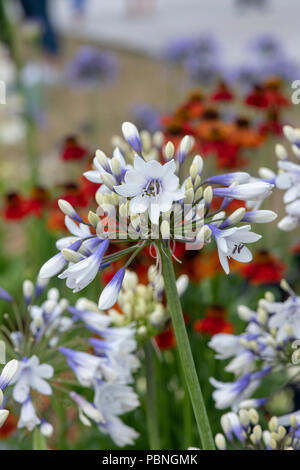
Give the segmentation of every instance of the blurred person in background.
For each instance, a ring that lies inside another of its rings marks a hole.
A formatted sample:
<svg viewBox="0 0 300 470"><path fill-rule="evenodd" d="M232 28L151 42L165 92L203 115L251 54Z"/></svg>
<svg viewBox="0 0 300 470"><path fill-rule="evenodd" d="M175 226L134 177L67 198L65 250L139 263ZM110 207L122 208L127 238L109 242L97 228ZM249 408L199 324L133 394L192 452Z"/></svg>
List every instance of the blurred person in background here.
<svg viewBox="0 0 300 470"><path fill-rule="evenodd" d="M51 19L49 15L48 4L48 0L20 0L25 16L28 20L32 20L37 21L41 24L42 30L42 36L43 46L46 53L52 58L56 56L59 52L59 41L55 30L52 23Z"/></svg>

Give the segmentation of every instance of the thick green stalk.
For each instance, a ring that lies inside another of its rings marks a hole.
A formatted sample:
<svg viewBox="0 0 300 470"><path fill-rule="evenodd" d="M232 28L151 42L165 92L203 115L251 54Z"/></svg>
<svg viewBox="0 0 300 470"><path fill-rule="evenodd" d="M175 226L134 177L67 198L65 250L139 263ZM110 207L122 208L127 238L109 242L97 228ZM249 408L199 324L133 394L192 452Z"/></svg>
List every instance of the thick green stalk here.
<svg viewBox="0 0 300 470"><path fill-rule="evenodd" d="M146 407L147 419L148 435L150 450L160 450L160 445L158 427L157 404L156 396L155 377L155 365L154 360L153 349L151 344L148 340L144 347L145 357L146 379L147 388L146 395Z"/></svg>
<svg viewBox="0 0 300 470"><path fill-rule="evenodd" d="M176 282L169 245L159 245L162 262L162 269L166 296L178 347L179 354L186 381L187 387L189 391L191 401L201 440L203 450L211 450L215 449L214 442L206 410L204 401L196 371L191 349L185 325L180 301L176 287Z"/></svg>

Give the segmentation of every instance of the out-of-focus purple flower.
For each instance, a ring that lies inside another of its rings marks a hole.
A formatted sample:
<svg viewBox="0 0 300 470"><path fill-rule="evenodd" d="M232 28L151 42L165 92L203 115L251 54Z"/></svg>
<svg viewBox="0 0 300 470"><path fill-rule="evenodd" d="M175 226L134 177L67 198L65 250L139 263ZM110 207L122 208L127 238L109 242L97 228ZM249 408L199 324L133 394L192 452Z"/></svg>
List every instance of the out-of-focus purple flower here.
<svg viewBox="0 0 300 470"><path fill-rule="evenodd" d="M78 50L74 57L68 65L67 72L67 76L71 84L75 86L90 88L109 83L118 76L119 65L116 57L107 52L102 52L97 48L90 46L81 46Z"/></svg>
<svg viewBox="0 0 300 470"><path fill-rule="evenodd" d="M251 51L265 59L265 58L276 57L283 54L284 52L280 43L277 38L272 35L268 34L263 34L256 37L250 41L249 46L250 51Z"/></svg>
<svg viewBox="0 0 300 470"><path fill-rule="evenodd" d="M215 58L210 58L206 60L202 60L200 56L195 55L190 57L184 62L184 66L185 70L190 78L198 83L203 84L209 84L215 81L218 77L223 76L223 70L220 62Z"/></svg>
<svg viewBox="0 0 300 470"><path fill-rule="evenodd" d="M158 131L162 128L160 119L161 115L155 108L148 104L144 103L138 103L133 106L131 110L133 117L132 121L136 123L138 128L146 130L152 133Z"/></svg>
<svg viewBox="0 0 300 470"><path fill-rule="evenodd" d="M190 57L197 56L203 59L213 57L217 55L219 51L219 45L213 36L205 34L197 37L181 37L171 41L166 48L163 55L165 59L171 62L176 63L181 63Z"/></svg>

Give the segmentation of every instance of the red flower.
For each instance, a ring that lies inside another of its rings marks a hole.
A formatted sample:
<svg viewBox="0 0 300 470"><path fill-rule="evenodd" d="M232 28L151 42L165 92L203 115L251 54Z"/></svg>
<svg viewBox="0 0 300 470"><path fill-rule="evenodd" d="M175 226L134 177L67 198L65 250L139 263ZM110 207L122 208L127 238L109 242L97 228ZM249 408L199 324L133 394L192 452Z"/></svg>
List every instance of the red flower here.
<svg viewBox="0 0 300 470"><path fill-rule="evenodd" d="M208 307L205 318L201 319L195 321L193 325L194 330L198 333L204 333L212 336L219 333L233 333L235 327L231 323L226 320L227 312L223 307L219 306L214 306L209 308Z"/></svg>
<svg viewBox="0 0 300 470"><path fill-rule="evenodd" d="M193 326L195 331L198 333L204 333L212 336L219 333L233 333L234 329L233 325L223 318L213 317L206 317L206 318L195 321Z"/></svg>
<svg viewBox="0 0 300 470"><path fill-rule="evenodd" d="M76 183L69 183L64 186L65 190L65 193L60 196L59 199L63 199L70 203L73 207L86 207L88 204L88 200L86 196L80 189ZM57 202L56 200L55 207L57 207Z"/></svg>
<svg viewBox="0 0 300 470"><path fill-rule="evenodd" d="M224 101L229 102L227 101L232 101L234 97L234 95L228 87L225 82L221 82L218 86L216 90L212 93L211 98L214 101Z"/></svg>
<svg viewBox="0 0 300 470"><path fill-rule="evenodd" d="M176 346L176 339L172 328L170 327L165 331L156 336L155 339L158 346L161 350L165 350L173 348Z"/></svg>
<svg viewBox="0 0 300 470"><path fill-rule="evenodd" d="M17 431L17 417L11 413L10 413L7 418L5 422L1 428L0 429L0 438L3 439L9 438L12 435Z"/></svg>
<svg viewBox="0 0 300 470"><path fill-rule="evenodd" d="M80 146L75 136L70 136L65 139L62 150L61 157L64 160L77 160L81 159L86 156L88 152L86 148Z"/></svg>
<svg viewBox="0 0 300 470"><path fill-rule="evenodd" d="M263 87L259 85L256 85L253 90L250 94L246 96L245 101L247 105L261 109L267 109L269 106L269 100Z"/></svg>
<svg viewBox="0 0 300 470"><path fill-rule="evenodd" d="M279 283L285 274L286 268L285 264L280 260L266 251L260 251L254 255L254 258L252 262L242 267L240 271L242 275L252 284L257 285L268 283Z"/></svg>
<svg viewBox="0 0 300 470"><path fill-rule="evenodd" d="M33 208L30 202L17 193L9 193L6 197L5 205L3 211L3 215L6 220L21 220L23 219L32 213Z"/></svg>

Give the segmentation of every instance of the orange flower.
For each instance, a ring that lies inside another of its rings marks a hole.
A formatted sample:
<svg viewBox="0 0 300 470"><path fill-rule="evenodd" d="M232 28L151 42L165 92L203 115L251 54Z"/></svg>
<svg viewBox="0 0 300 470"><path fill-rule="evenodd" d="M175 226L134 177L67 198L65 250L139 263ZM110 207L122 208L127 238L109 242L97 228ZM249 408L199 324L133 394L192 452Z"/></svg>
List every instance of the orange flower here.
<svg viewBox="0 0 300 470"><path fill-rule="evenodd" d="M231 125L231 129L229 137L229 142L240 147L249 148L255 148L262 144L264 139L258 132L251 128L250 121L246 118L240 117Z"/></svg>
<svg viewBox="0 0 300 470"><path fill-rule="evenodd" d="M218 254L216 250L210 251L201 252L191 251L187 251L183 260L183 264L181 266L181 274L187 274L191 282L197 283L204 279L213 277L218 273L222 272L222 269L219 260Z"/></svg>

